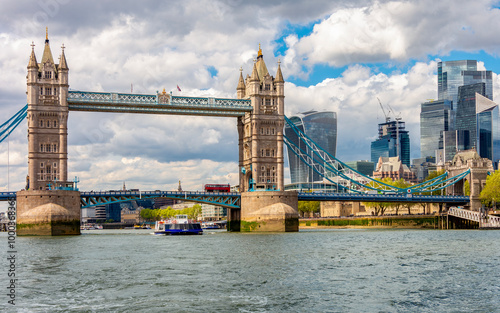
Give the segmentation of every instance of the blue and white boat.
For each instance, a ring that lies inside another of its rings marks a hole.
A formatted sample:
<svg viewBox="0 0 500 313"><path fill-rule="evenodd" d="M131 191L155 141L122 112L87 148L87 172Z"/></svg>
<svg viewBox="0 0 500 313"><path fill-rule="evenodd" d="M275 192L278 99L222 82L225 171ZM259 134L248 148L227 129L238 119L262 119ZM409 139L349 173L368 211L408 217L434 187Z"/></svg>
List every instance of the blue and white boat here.
<svg viewBox="0 0 500 313"><path fill-rule="evenodd" d="M174 219L158 221L155 224L155 229L154 234L161 235L202 235L203 231L200 223L189 220L187 215L176 215Z"/></svg>

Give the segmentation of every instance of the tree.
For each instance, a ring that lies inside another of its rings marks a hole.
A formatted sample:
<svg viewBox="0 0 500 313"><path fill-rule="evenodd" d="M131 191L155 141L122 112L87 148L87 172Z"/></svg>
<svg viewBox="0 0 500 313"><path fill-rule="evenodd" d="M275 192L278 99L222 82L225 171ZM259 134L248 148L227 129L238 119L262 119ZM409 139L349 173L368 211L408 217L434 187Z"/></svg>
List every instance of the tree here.
<svg viewBox="0 0 500 313"><path fill-rule="evenodd" d="M489 207L494 206L496 207L496 203L500 202L500 170L497 170L492 174L488 176L486 180L486 184L483 190L481 191L480 196L481 202Z"/></svg>
<svg viewBox="0 0 500 313"><path fill-rule="evenodd" d="M301 214L303 217L305 213L311 213L318 212L320 208L320 202L318 201L299 201L298 204L298 211L302 213Z"/></svg>
<svg viewBox="0 0 500 313"><path fill-rule="evenodd" d="M470 185L468 180L465 180L463 189L464 189L463 191L465 196L470 196Z"/></svg>

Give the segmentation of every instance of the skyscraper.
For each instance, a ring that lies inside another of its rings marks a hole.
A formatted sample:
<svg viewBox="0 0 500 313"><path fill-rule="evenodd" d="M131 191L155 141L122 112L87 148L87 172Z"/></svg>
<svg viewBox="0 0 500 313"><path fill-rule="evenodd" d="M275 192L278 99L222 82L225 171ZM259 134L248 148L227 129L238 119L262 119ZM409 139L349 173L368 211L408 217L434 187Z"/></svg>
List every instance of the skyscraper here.
<svg viewBox="0 0 500 313"><path fill-rule="evenodd" d="M477 151L480 156L492 160L495 169L498 169L498 163L500 159L500 144L499 121L499 109L497 104L489 99L478 94L476 94L476 122L477 126L476 131L476 139Z"/></svg>
<svg viewBox="0 0 500 313"><path fill-rule="evenodd" d="M458 88L461 86L484 82L486 90L484 95L493 101L492 75L492 71L477 71L477 60L459 60L457 61L444 61L438 63L438 100L448 100L453 101L453 105L456 109L456 105L458 102Z"/></svg>
<svg viewBox="0 0 500 313"><path fill-rule="evenodd" d="M394 157L399 156L401 162L409 168L410 166L410 139L408 131L405 128L405 123L401 121L392 121L380 124L379 125L379 138L371 143L371 160L374 164L378 163L380 157Z"/></svg>
<svg viewBox="0 0 500 313"><path fill-rule="evenodd" d="M333 156L336 156L337 129L337 117L336 112L325 112L309 111L292 116L290 119L299 129L326 151ZM317 173L313 171L296 156L292 151L288 150L288 155L291 180L292 183L304 183L322 180L321 176ZM285 136L294 143L308 153L311 153L308 147L301 143L299 139L292 129L287 125L285 125Z"/></svg>
<svg viewBox="0 0 500 313"><path fill-rule="evenodd" d="M469 149L473 147L477 148L476 135L477 122L476 119L476 94L485 95L485 83L478 83L476 84L468 85L459 87L457 110L456 119L456 130L460 131L464 131L468 132L469 136L469 141L471 146L465 147L465 149Z"/></svg>
<svg viewBox="0 0 500 313"><path fill-rule="evenodd" d="M421 105L420 122L420 133L421 155L422 158L429 157L436 157L436 150L443 149L443 132L454 129L454 116L455 112L453 110L452 101L448 100L439 100L422 103Z"/></svg>

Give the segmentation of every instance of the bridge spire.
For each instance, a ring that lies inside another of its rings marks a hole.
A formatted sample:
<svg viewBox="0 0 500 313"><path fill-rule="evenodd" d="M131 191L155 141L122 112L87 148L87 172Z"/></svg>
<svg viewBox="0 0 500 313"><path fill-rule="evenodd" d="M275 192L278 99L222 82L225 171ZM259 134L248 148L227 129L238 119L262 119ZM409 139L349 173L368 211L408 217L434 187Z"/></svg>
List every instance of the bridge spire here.
<svg viewBox="0 0 500 313"><path fill-rule="evenodd" d="M34 50L34 46L35 46L34 42L32 42L31 47L32 47L32 51L30 57L28 66L28 70L30 68L37 68L38 70L38 64L36 58L36 56Z"/></svg>
<svg viewBox="0 0 500 313"><path fill-rule="evenodd" d="M64 50L65 48L64 43L61 47L62 50L60 58L60 61L58 69L61 70L68 70L67 62L65 56Z"/></svg>

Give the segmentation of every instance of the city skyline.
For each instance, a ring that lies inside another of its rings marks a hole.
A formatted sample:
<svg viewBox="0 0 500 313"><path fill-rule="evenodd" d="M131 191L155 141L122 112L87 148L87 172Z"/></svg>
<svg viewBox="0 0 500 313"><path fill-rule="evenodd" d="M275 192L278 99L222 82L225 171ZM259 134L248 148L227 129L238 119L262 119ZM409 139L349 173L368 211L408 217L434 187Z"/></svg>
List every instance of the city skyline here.
<svg viewBox="0 0 500 313"><path fill-rule="evenodd" d="M41 57L47 25L53 55L56 60L64 43L69 70L69 87L75 90L154 93L165 88L177 95L235 97L240 66L244 75L249 74L260 43L269 72L274 73L280 60L285 82L285 111L288 116L310 110L338 112L337 156L344 162L370 158L370 142L374 140L378 124L385 120L376 98L400 112L411 138L411 158L419 157L419 115L421 103L437 98L437 61L477 59L479 68L493 71L493 95L500 90L498 75L500 69L498 40L493 31L500 22L499 2L483 1L451 5L441 2L437 8L428 1L409 2L334 2L329 1L261 3L225 2L174 2L157 7L154 2L128 3L100 3L51 0L29 7L16 3L5 4L5 14L0 21L0 65L2 69L0 106L3 123L26 103L26 70L33 40L37 57ZM107 114L71 112L69 120L69 177L79 176L83 190L118 189L125 180L130 188L159 189L176 189L179 178L186 190L200 190L203 183L238 183L236 119ZM10 191L24 188L27 171L26 123L22 123L10 137ZM0 191L7 190L7 142L0 145ZM428 13L438 11L442 16L437 20Z"/></svg>

